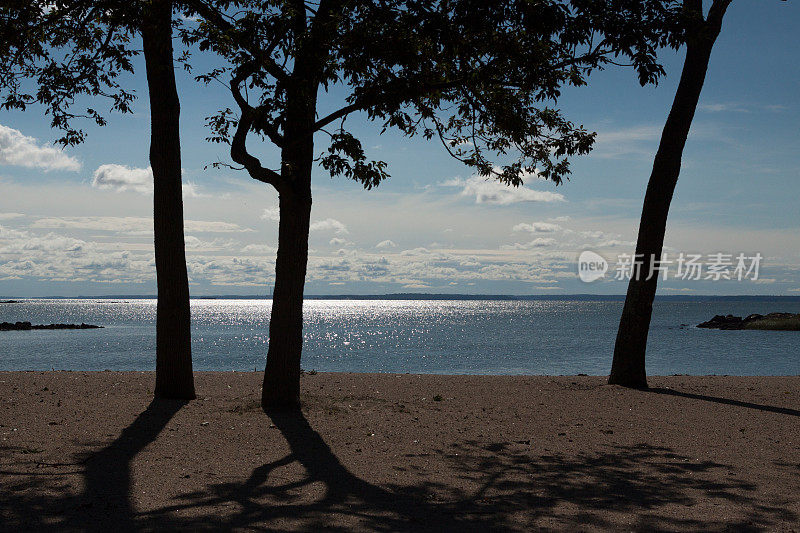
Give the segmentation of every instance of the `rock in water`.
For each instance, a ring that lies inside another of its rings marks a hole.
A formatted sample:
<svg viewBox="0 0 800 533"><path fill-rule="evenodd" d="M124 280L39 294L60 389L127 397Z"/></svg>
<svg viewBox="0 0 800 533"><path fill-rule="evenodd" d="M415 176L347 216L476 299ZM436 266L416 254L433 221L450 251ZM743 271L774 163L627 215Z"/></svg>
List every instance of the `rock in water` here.
<svg viewBox="0 0 800 533"><path fill-rule="evenodd" d="M755 329L762 330L800 331L800 314L784 313L770 313L766 315L752 314L744 318L731 315L717 315L710 320L697 325L697 327L714 329L729 330Z"/></svg>
<svg viewBox="0 0 800 533"><path fill-rule="evenodd" d="M33 325L28 321L20 322L19 321L14 323L6 322L0 323L0 331L18 331L41 330L82 329L99 329L104 327L100 326L83 323L79 324L51 324Z"/></svg>
<svg viewBox="0 0 800 533"><path fill-rule="evenodd" d="M751 315L743 320L744 324L743 329L775 330L788 331L800 331L800 314L784 313L770 313L766 315Z"/></svg>
<svg viewBox="0 0 800 533"><path fill-rule="evenodd" d="M697 325L698 328L733 330L743 329L743 318L735 316L728 314L730 315L716 315L710 320Z"/></svg>

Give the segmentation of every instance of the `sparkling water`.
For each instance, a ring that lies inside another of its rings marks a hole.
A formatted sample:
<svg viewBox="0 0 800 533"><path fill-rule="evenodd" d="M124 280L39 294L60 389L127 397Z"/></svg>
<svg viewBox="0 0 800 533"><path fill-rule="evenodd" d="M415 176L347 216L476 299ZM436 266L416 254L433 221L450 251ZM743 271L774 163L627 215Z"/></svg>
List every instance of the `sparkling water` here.
<svg viewBox="0 0 800 533"><path fill-rule="evenodd" d="M622 301L546 300L309 300L305 302L303 369L309 370L349 372L394 372L458 374L608 374ZM154 370L156 301L152 300L75 299L71 300L28 300L13 304L0 304L0 321L29 321L33 323L87 323L106 326L97 330L49 330L0 332L0 370ZM777 311L800 313L800 303L783 301L657 301L654 310L647 362L649 374L800 375L800 332L704 330L692 326L717 314L744 315ZM271 300L200 300L192 300L193 361L195 370L263 370L267 350Z"/></svg>

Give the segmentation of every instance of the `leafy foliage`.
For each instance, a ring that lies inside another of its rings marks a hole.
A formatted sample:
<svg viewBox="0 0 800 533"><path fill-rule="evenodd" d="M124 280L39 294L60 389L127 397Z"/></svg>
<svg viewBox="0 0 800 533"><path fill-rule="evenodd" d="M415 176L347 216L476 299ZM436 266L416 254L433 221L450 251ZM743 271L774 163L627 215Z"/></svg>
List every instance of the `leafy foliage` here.
<svg viewBox="0 0 800 533"><path fill-rule="evenodd" d="M389 176L385 171L386 163L381 161L369 161L366 156L359 140L350 133L340 128L340 131L332 135L327 154L321 157L321 164L332 176L343 175L348 178L360 181L367 190L377 186Z"/></svg>
<svg viewBox="0 0 800 533"><path fill-rule="evenodd" d="M285 0L245 0L220 3L213 9L201 2L188 1L188 8L203 18L200 24L183 32L185 42L202 50L212 50L228 60L229 66L197 77L203 81L217 80L229 84L241 112L238 120L227 109L209 121L213 141L237 144L232 154L261 180L280 184L281 176L244 157L242 129L257 133L285 150L289 133L293 139L322 131L329 134L329 146L319 156L320 165L333 175L345 175L371 189L387 177L384 162L367 160L362 145L344 125L351 114L361 112L383 129L394 128L410 137L438 138L449 154L487 176L493 176L508 184L521 185L523 175L534 174L558 183L569 175L569 157L590 151L595 135L567 119L555 105L564 86L584 86L591 71L624 61L635 69L642 84L655 83L664 72L656 57L658 47L680 45L680 3L654 0L438 0L321 0L317 3ZM290 113L298 101L316 106L316 94L319 89L347 92L340 108L318 114L315 123L301 123ZM507 162L498 167L494 157Z"/></svg>
<svg viewBox="0 0 800 533"><path fill-rule="evenodd" d="M134 94L120 84L120 76L126 72L132 72L132 58L136 53L130 46L132 35L130 22L136 18L131 8L121 9L122 3L110 1L72 0L7 0L0 9L0 109L14 109L23 110L35 103L43 105L46 113L50 115L52 127L62 131L63 135L57 142L65 146L77 144L84 140L85 133L74 126L74 118L87 118L102 126L107 122L102 113L93 107L87 107L81 112L73 111L76 101L83 96L102 97L109 99L111 110L125 113L130 111Z"/></svg>

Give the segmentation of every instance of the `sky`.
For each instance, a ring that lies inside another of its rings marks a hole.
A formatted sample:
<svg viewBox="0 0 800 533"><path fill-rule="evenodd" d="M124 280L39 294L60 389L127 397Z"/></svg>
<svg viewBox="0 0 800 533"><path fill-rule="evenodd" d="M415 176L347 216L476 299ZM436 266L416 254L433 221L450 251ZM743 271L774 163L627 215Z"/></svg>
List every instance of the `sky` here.
<svg viewBox="0 0 800 533"><path fill-rule="evenodd" d="M624 294L645 188L662 128L679 78L684 52L665 51L660 55L668 73L657 86L640 87L632 70L615 67L593 74L587 87L567 89L557 105L572 120L599 134L592 154L573 159L571 179L560 186L533 177L517 190L483 179L445 153L439 142L405 138L356 116L349 121L371 157L387 161L390 178L371 192L317 168L313 176L313 206L306 294L376 294L406 292L478 294ZM731 5L715 49L687 146L670 216L665 245L667 278L659 283L659 294L800 295L800 212L798 208L800 117L800 8L797 3L768 0L738 0ZM86 124L87 142L63 151L52 145L58 136L39 108L0 113L0 297L95 296L114 294L156 294L152 238L152 181L148 166L149 113L143 65L137 60L136 74L127 81L139 94L132 115L112 115L103 129ZM268 294L273 281L277 234L277 193L239 171L208 166L216 161L230 162L225 146L207 143L204 117L234 104L224 88L203 86L179 71L187 262L192 296ZM607 261L606 274L591 283L580 280L578 257L590 250ZM681 261L693 256L700 265L700 279L680 279L676 271ZM276 152L254 140L248 146L274 166ZM323 106L334 106L342 95L335 92L319 97ZM741 254L749 272L735 271Z"/></svg>

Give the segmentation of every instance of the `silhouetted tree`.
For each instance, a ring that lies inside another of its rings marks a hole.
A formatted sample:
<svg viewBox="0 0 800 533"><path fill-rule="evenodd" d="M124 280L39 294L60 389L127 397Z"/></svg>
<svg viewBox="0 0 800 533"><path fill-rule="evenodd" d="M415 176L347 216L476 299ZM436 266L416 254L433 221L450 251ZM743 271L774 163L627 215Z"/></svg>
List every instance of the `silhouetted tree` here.
<svg viewBox="0 0 800 533"><path fill-rule="evenodd" d="M158 295L157 314L156 397L191 399L195 397L191 357L189 291L185 257L179 127L180 106L175 81L172 41L173 2L169 0L150 0L132 3L116 1L64 0L53 2L12 0L0 10L2 43L0 69L3 109L23 109L34 103L42 104L51 116L53 127L64 130L61 145L73 145L84 141L84 131L75 128L73 118L92 118L99 125L105 125L105 118L92 107L81 114L72 113L77 97L111 97L113 110L128 112L133 95L118 82L119 74L132 71L130 40L136 32L141 33L147 74L151 114L151 137L150 160L154 178L154 242ZM36 93L25 90L32 81Z"/></svg>
<svg viewBox="0 0 800 533"><path fill-rule="evenodd" d="M682 155L706 75L712 49L721 29L723 18L731 0L714 0L705 18L701 0L683 0L685 34L680 39L686 43L686 55L681 76L671 109L663 130L645 195L636 248L636 261L629 284L616 340L609 383L638 388L647 388L645 356L653 303L657 287L658 277L657 263L661 258L669 209L680 172Z"/></svg>
<svg viewBox="0 0 800 533"><path fill-rule="evenodd" d="M321 0L317 2L278 0L235 2L236 9L211 10L206 3L188 1L204 21L195 31L184 34L187 42L216 51L231 64L198 77L208 82L214 79L228 83L239 111L225 109L209 120L213 132L211 140L231 144L231 158L254 178L275 188L279 195L279 238L267 360L262 397L263 408L297 407L299 399L303 293L307 265L312 173L316 162L333 176L344 175L370 189L386 178L385 162L368 159L359 140L344 126L353 112L410 137L438 138L449 153L484 175L518 187L526 174L560 182L569 172L568 156L589 152L595 135L565 119L559 110L546 104L555 101L564 85L583 85L589 72L621 57L633 61L642 83L653 82L662 72L654 53L663 42L663 25L671 11L663 2L624 0L525 1ZM268 140L281 151L279 164L272 168L248 150L246 143L250 132ZM317 92L334 88L347 94L340 108L320 109ZM315 135L327 135L328 142L321 153L315 151ZM498 168L490 158L494 154L512 161Z"/></svg>
<svg viewBox="0 0 800 533"><path fill-rule="evenodd" d="M151 135L150 158L154 181L154 243L157 283L156 379L155 394L158 398L193 399L195 395L192 370L190 318L190 298L185 253L181 158L179 126L180 106L175 77L172 40L173 0L150 0L143 5L141 31L147 75L151 117Z"/></svg>

